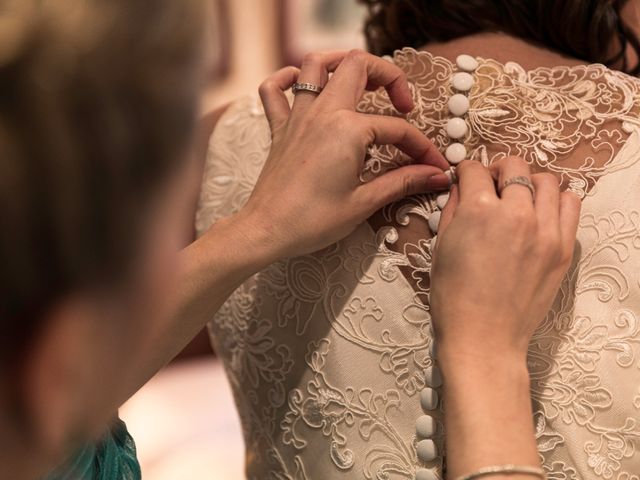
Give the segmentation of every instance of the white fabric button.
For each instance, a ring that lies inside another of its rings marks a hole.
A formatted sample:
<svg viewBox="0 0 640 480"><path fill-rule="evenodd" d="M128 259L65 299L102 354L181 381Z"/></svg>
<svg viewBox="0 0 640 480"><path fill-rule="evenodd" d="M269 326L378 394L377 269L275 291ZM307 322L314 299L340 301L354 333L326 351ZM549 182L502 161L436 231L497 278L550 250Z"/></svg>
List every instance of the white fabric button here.
<svg viewBox="0 0 640 480"><path fill-rule="evenodd" d="M436 197L436 204L439 209L442 210L444 209L450 197L450 193L442 193Z"/></svg>
<svg viewBox="0 0 640 480"><path fill-rule="evenodd" d="M445 152L445 157L451 164L456 165L463 161L467 156L467 151L464 145L456 142L448 146Z"/></svg>
<svg viewBox="0 0 640 480"><path fill-rule="evenodd" d="M438 227L441 217L441 212L439 211L433 211L435 212L431 213L428 219L428 223L430 228L433 233L437 233L438 229Z"/></svg>
<svg viewBox="0 0 640 480"><path fill-rule="evenodd" d="M420 400L421 406L424 411L431 411L437 409L438 400L438 396L437 391L428 387L421 390L420 395Z"/></svg>
<svg viewBox="0 0 640 480"><path fill-rule="evenodd" d="M448 102L448 107L451 114L455 116L460 117L466 114L470 107L470 102L467 96L457 93L450 98Z"/></svg>
<svg viewBox="0 0 640 480"><path fill-rule="evenodd" d="M473 76L468 73L464 72L459 72L454 74L452 78L452 84L455 89L461 92L465 92L469 91L473 87L474 81Z"/></svg>
<svg viewBox="0 0 640 480"><path fill-rule="evenodd" d="M463 119L455 117L448 120L446 127L446 131L448 136L453 139L459 139L463 137L467 134L468 128L466 123Z"/></svg>
<svg viewBox="0 0 640 480"><path fill-rule="evenodd" d="M478 67L478 62L475 58L471 56L466 54L462 54L457 57L456 62L457 66L462 70L469 72L475 71Z"/></svg>
<svg viewBox="0 0 640 480"><path fill-rule="evenodd" d="M422 415L417 419L416 424L416 434L421 438L430 438L434 436L436 432L436 424L435 420L432 416L428 415Z"/></svg>
<svg viewBox="0 0 640 480"><path fill-rule="evenodd" d="M425 371L425 379L426 385L433 387L440 387L442 384L442 378L441 373L439 368L434 366L429 366Z"/></svg>
<svg viewBox="0 0 640 480"><path fill-rule="evenodd" d="M426 462L430 462L437 458L437 449L434 441L429 439L425 439L418 442L416 448L418 457L421 461Z"/></svg>
<svg viewBox="0 0 640 480"><path fill-rule="evenodd" d="M437 242L437 235L434 235L431 239L430 243L430 247L432 251L435 250Z"/></svg>
<svg viewBox="0 0 640 480"><path fill-rule="evenodd" d="M415 479L418 480L438 480L438 478L436 474L431 470L425 469L420 469L416 472L416 476Z"/></svg>

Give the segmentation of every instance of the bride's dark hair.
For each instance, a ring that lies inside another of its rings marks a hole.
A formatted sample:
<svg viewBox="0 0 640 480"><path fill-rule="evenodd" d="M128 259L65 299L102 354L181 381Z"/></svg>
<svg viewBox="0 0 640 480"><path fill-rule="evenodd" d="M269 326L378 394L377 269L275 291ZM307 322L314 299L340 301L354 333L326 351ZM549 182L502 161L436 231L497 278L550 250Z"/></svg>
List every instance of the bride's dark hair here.
<svg viewBox="0 0 640 480"><path fill-rule="evenodd" d="M621 18L620 12L627 0L398 0L360 0L368 6L369 14L365 28L369 49L378 55L389 54L401 47L419 47L433 41L445 41L483 31L502 31L543 45L549 48L592 63L601 63L634 75L640 74L640 64L629 66L624 53L629 45L640 55L640 39Z"/></svg>

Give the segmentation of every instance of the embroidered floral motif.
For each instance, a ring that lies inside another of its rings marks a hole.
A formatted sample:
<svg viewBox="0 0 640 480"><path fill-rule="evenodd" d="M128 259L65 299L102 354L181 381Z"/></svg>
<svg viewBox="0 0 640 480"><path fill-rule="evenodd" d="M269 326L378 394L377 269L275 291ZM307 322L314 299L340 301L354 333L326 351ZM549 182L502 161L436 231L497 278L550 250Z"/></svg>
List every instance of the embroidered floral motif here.
<svg viewBox="0 0 640 480"><path fill-rule="evenodd" d="M253 277L235 292L210 324L213 341L230 378L245 433L249 479L314 480L334 478L413 479L420 464L415 455L415 419L422 413L416 393L424 386L424 369L432 363L428 352L433 338L428 300L432 250L425 222L435 207L435 196L419 195L390 205L340 243L313 255L281 261ZM486 165L506 155L521 155L537 170L547 170L584 198L576 258L547 317L532 339L528 358L538 446L547 477L554 480L616 479L640 480L640 428L636 420L640 406L640 269L640 123L640 81L598 65L525 71L518 64L481 60L477 73L479 81L471 93L470 132L466 141L473 157ZM257 99L247 98L233 104L216 127L210 148L196 222L200 234L213 222L238 210L249 196L269 151L269 128ZM444 150L449 141L442 128L448 118L446 101L450 96L450 77L455 68L448 60L406 48L395 54L395 62L407 72L416 108L407 118ZM409 161L393 147L372 147L362 175L363 182ZM358 108L367 113L397 115L384 91L366 94ZM443 452L442 412L433 412L439 425L438 448ZM442 456L430 466L442 477Z"/></svg>
<svg viewBox="0 0 640 480"><path fill-rule="evenodd" d="M330 352L328 340L310 343L306 361L314 375L304 390L296 388L289 393L289 411L282 423L284 444L291 444L298 449L306 449L307 443L304 438L302 422L306 427L322 430L322 434L328 439L329 453L335 465L342 470L352 469L354 462L354 452L348 448L348 440L344 431L350 429L357 430L360 440L366 442L364 475L366 479L381 478L392 478L399 473L408 476L414 473L415 448L410 439L405 439L398 432L389 418L389 411L399 407L400 399L397 391L391 390L376 394L369 388L364 388L357 391L351 388L344 390L338 389L329 382L325 373L325 357ZM381 448L373 441L376 433L381 434L397 448L392 452Z"/></svg>

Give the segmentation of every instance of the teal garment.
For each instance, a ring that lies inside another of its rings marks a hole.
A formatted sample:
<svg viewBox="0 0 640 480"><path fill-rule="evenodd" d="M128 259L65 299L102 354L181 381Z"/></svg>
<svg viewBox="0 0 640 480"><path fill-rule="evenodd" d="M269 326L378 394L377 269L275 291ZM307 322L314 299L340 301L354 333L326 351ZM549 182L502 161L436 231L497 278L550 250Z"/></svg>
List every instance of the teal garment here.
<svg viewBox="0 0 640 480"><path fill-rule="evenodd" d="M42 480L141 480L141 470L137 459L135 443L128 431L124 422L117 418L106 435L96 444L87 446L79 451L65 464Z"/></svg>

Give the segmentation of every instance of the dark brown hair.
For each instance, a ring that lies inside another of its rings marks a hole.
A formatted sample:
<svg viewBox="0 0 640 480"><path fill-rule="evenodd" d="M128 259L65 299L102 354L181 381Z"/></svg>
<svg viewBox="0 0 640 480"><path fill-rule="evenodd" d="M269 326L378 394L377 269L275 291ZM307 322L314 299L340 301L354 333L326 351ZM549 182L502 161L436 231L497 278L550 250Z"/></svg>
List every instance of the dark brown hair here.
<svg viewBox="0 0 640 480"><path fill-rule="evenodd" d="M365 30L370 51L379 55L388 54L402 47L419 47L434 41L444 41L484 31L502 31L543 45L548 48L591 63L601 63L634 75L640 73L640 65L628 66L624 53L629 45L640 55L640 40L624 22L619 13L627 0L365 0L361 0L370 9Z"/></svg>
<svg viewBox="0 0 640 480"><path fill-rule="evenodd" d="M137 251L143 219L152 198L186 151L194 123L200 79L200 39L202 11L200 0L60 0L46 3L39 0L0 0L0 361L4 364L24 349L39 326L43 313L65 294L122 279Z"/></svg>

